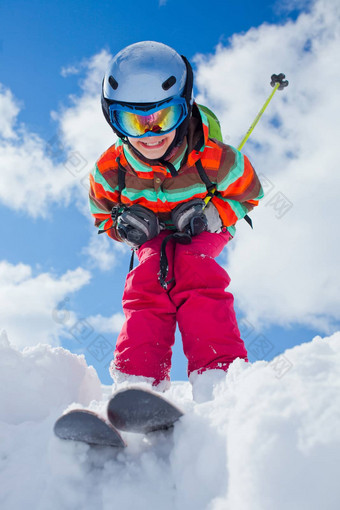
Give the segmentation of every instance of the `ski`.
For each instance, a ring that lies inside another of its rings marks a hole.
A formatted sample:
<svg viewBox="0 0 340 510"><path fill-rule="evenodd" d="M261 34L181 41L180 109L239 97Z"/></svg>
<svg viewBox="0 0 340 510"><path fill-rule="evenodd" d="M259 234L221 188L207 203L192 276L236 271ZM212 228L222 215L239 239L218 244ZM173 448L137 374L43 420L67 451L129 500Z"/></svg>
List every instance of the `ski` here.
<svg viewBox="0 0 340 510"><path fill-rule="evenodd" d="M120 448L124 448L126 445L119 432L112 424L106 422L95 413L88 410L81 409L77 410L73 410L61 416L56 422L54 426L54 432L57 437L64 440L78 441L86 443L90 445L105 446Z"/></svg>
<svg viewBox="0 0 340 510"><path fill-rule="evenodd" d="M116 393L109 401L107 411L109 421L116 429L128 432L145 433L170 429L183 415L182 411L159 394L151 391L138 388L127 388Z"/></svg>

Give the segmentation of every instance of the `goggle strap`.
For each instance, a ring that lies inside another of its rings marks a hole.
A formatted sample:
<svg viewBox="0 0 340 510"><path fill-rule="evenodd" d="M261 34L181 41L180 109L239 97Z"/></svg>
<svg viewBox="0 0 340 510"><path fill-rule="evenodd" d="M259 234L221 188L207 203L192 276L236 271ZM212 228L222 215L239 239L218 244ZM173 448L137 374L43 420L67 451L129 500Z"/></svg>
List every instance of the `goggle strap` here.
<svg viewBox="0 0 340 510"><path fill-rule="evenodd" d="M184 55L181 55L182 58L186 66L187 72L187 76L183 95L185 98L187 102L187 104L191 104L191 99L193 87L193 71L191 65Z"/></svg>

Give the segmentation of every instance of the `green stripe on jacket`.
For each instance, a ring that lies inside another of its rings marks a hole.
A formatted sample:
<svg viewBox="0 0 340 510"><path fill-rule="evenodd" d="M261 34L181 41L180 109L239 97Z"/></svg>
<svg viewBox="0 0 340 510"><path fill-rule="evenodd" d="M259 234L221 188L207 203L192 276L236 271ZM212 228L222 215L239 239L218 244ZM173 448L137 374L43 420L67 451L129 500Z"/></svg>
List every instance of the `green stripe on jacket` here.
<svg viewBox="0 0 340 510"><path fill-rule="evenodd" d="M220 198L230 205L231 208L237 217L239 219L241 219L245 217L248 213L249 212L246 206L239 202L231 199L225 199L222 197L218 197Z"/></svg>
<svg viewBox="0 0 340 510"><path fill-rule="evenodd" d="M122 192L122 196L126 197L129 201L133 202L141 198L145 198L148 202L156 203L157 201L173 203L180 202L191 199L198 194L206 193L206 185L198 183L184 188L171 190L171 189L162 190L160 187L157 191L150 189L138 190L131 188L125 188Z"/></svg>

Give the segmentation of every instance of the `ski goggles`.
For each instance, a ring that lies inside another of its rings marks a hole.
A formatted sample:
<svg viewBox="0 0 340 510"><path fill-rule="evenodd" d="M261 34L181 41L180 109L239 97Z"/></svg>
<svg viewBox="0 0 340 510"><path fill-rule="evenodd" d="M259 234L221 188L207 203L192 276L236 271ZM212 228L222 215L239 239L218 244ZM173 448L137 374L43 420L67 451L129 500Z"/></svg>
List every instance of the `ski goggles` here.
<svg viewBox="0 0 340 510"><path fill-rule="evenodd" d="M109 109L110 115L110 119L112 126L127 137L138 138L153 136L160 136L169 133L178 127L186 117L188 113L187 105L185 98L174 98L169 101L154 104L149 108L144 108L140 105L133 105L114 103L110 105Z"/></svg>

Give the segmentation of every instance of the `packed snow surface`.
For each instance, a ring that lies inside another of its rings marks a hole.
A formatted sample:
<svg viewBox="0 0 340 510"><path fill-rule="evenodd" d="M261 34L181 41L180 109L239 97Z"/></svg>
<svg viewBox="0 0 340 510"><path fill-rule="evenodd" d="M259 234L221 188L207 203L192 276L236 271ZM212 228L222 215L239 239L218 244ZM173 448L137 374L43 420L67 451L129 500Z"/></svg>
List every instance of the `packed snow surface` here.
<svg viewBox="0 0 340 510"><path fill-rule="evenodd" d="M105 404L113 388L102 387L93 368L87 366L83 357L74 355L64 349L45 346L30 347L21 352L12 347L3 334L0 343L0 510L112 510L302 510L335 510L339 508L340 495L339 472L340 446L340 332L328 338L317 337L311 342L293 348L272 362L257 362L251 365L236 359L226 375L219 372L207 372L194 381L193 393L190 383L175 382L164 395L186 413L171 433L154 433L145 437L137 434L122 434L129 445L124 451L58 440L53 434L53 425L57 417L68 407L89 407L105 415Z"/></svg>

